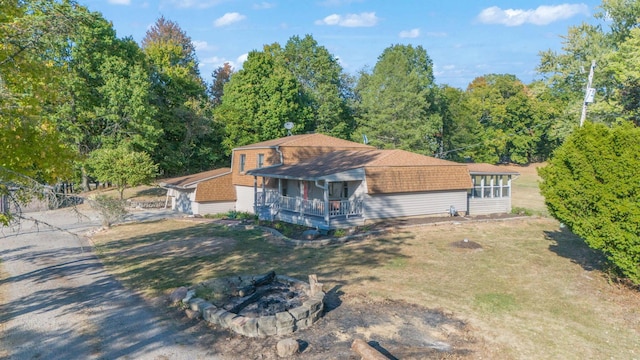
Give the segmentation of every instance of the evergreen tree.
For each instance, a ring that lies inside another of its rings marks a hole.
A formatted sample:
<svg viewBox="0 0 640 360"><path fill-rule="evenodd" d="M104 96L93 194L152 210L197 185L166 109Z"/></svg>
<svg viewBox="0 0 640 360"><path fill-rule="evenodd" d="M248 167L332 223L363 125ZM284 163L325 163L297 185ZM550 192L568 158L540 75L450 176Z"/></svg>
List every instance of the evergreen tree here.
<svg viewBox="0 0 640 360"><path fill-rule="evenodd" d="M602 124L593 124L588 122L582 127L576 129L556 151L546 167L538 170L543 180L540 187L550 214L563 223L574 233L584 239L590 247L602 251L607 257L623 274L636 284L640 284L640 171L640 129L627 122L609 128Z"/></svg>

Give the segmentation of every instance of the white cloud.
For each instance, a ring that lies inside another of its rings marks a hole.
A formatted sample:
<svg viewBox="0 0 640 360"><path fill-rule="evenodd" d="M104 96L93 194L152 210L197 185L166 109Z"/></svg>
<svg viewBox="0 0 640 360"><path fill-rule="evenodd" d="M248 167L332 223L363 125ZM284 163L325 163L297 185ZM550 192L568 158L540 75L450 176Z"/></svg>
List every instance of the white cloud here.
<svg viewBox="0 0 640 360"><path fill-rule="evenodd" d="M131 1L129 0L108 0L108 3L116 5L130 5L131 3Z"/></svg>
<svg viewBox="0 0 640 360"><path fill-rule="evenodd" d="M204 51L211 50L215 50L217 49L213 46L207 43L207 41L193 40L192 42L197 52L198 51Z"/></svg>
<svg viewBox="0 0 640 360"><path fill-rule="evenodd" d="M243 20L247 17L246 16L236 12L231 12L233 13L227 13L222 16L214 21L214 26L219 27L226 26Z"/></svg>
<svg viewBox="0 0 640 360"><path fill-rule="evenodd" d="M245 53L241 55L236 59L236 63L240 65L240 66L246 61L248 57L248 53Z"/></svg>
<svg viewBox="0 0 640 360"><path fill-rule="evenodd" d="M257 3L256 3L251 7L255 10L263 10L272 8L276 6L276 4L275 3L271 3L264 1L263 2Z"/></svg>
<svg viewBox="0 0 640 360"><path fill-rule="evenodd" d="M534 9L525 10L523 9L502 9L496 6L487 8L481 11L477 18L481 23L490 24L500 24L508 26L519 26L528 23L536 25L546 25L559 20L567 19L579 14L589 15L589 11L588 6L584 4L562 4L550 6L544 5Z"/></svg>
<svg viewBox="0 0 640 360"><path fill-rule="evenodd" d="M413 28L415 29L401 31L399 34L399 37L402 38L416 38L420 36L420 29L418 28Z"/></svg>
<svg viewBox="0 0 640 360"><path fill-rule="evenodd" d="M358 14L347 14L345 15L333 14L315 22L315 24L320 25L328 25L332 26L335 25L345 27L370 27L375 26L380 19L376 17L375 12L365 12Z"/></svg>

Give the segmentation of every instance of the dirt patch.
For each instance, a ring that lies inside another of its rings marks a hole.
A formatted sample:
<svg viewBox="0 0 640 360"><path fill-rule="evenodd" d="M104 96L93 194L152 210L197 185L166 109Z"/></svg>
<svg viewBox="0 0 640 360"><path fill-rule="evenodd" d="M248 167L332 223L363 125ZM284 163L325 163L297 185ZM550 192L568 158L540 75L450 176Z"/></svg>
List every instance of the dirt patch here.
<svg viewBox="0 0 640 360"><path fill-rule="evenodd" d="M334 359L346 359L355 360L360 358L350 348L354 339L359 338L364 340L390 359L427 359L431 358L464 359L471 359L482 353L486 345L472 334L472 330L468 324L439 309L431 309L399 301L374 302L363 296L348 296L335 289L329 291L325 299L325 315L310 328L298 331L294 334L283 337L251 338L241 336L217 326L207 325L205 321L188 320L180 309L172 310L173 316L184 322L193 322L192 329L198 329L193 335L197 336L203 345L211 348L225 359L278 359L275 348L278 341L286 337L296 338L300 346L299 358L315 360Z"/></svg>
<svg viewBox="0 0 640 360"><path fill-rule="evenodd" d="M450 243L449 246L460 249L481 250L482 246L479 244L473 241L471 241L467 239L462 240Z"/></svg>

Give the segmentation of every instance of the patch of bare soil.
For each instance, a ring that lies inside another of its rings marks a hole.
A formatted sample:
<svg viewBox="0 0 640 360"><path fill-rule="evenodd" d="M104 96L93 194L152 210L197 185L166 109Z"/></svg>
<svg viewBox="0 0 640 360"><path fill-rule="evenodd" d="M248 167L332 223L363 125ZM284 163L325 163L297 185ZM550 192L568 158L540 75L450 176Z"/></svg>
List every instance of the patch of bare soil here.
<svg viewBox="0 0 640 360"><path fill-rule="evenodd" d="M482 246L479 244L473 241L471 241L467 239L462 240L450 243L449 246L456 248L463 249L477 250L481 250Z"/></svg>
<svg viewBox="0 0 640 360"><path fill-rule="evenodd" d="M363 296L350 297L333 288L325 298L325 313L321 319L308 329L297 331L288 337L296 339L300 346L300 351L296 358L316 360L337 359L357 360L361 357L351 350L351 345L356 338L363 339L389 359L472 359L486 352L484 342L474 336L471 327L463 321L438 309L430 309L399 301L374 302ZM202 345L207 346L226 359L278 359L275 344L284 337L250 338L242 336L200 320L188 320L180 309L172 308L173 316L183 322L193 322L192 330Z"/></svg>

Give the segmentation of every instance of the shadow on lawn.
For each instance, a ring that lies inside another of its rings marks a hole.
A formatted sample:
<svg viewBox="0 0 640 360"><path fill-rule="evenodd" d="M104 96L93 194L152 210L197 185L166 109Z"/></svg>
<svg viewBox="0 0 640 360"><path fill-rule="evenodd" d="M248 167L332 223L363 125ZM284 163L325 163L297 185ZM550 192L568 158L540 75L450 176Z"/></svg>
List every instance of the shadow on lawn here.
<svg viewBox="0 0 640 360"><path fill-rule="evenodd" d="M106 265L131 287L159 292L181 286L194 284L210 278L264 273L273 269L277 274L288 275L306 282L308 274L317 274L320 281L337 290L350 281L377 281L376 276L358 276L359 271L383 266L393 259L406 258L400 251L403 244L414 236L407 232L395 232L361 242L315 248L293 248L285 245L281 240L269 236L260 230L244 230L216 224L202 224L190 228L173 230L102 243L96 247Z"/></svg>
<svg viewBox="0 0 640 360"><path fill-rule="evenodd" d="M581 266L587 271L599 270L602 271L607 268L607 260L603 254L596 250L589 248L583 239L574 234L565 227L563 227L558 230L552 231L544 231L545 238L553 242L548 248L560 256L564 257Z"/></svg>

